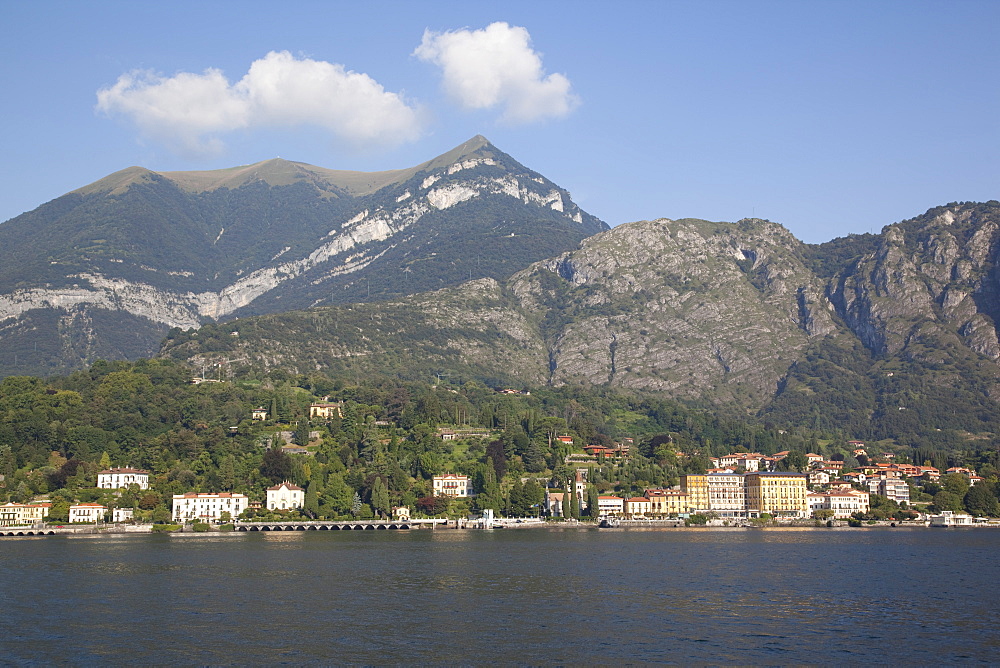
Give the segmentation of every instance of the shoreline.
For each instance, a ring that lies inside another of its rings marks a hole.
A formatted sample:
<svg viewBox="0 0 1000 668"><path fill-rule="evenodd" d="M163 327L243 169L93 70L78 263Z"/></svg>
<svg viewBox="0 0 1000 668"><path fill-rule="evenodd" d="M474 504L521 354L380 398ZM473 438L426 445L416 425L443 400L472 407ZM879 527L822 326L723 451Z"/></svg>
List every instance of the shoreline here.
<svg viewBox="0 0 1000 668"><path fill-rule="evenodd" d="M1000 523L984 523L962 526L933 526L928 522L881 522L852 527L845 521L838 521L832 526L801 523L787 523L759 526L746 524L732 525L713 524L688 526L673 520L622 520L609 526L594 522L498 521L491 527L478 526L474 520L449 520L445 522L393 528L397 532L424 531L482 531L540 529L559 531L572 530L633 531L693 530L714 531L779 530L909 529L1000 529ZM316 522L299 522L279 523L257 523L251 528L222 531L216 528L208 531L193 531L188 524L175 531L156 531L153 524L93 526L0 527L0 538L59 536L116 536L141 535L219 536L284 533L304 533L320 530ZM337 530L374 530L376 525L345 522ZM387 525L378 525L379 530L387 530Z"/></svg>

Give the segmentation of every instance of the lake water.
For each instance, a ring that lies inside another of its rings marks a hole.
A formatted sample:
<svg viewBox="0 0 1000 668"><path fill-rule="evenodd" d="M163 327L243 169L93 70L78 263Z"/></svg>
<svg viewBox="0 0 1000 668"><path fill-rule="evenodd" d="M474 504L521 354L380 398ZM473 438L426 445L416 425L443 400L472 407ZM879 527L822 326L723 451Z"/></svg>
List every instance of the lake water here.
<svg viewBox="0 0 1000 668"><path fill-rule="evenodd" d="M0 662L7 664L68 662L75 665L134 664L488 664L721 663L725 664L1000 663L1000 605L997 601L999 529L898 529L794 530L552 530L259 533L218 536L116 535L0 539Z"/></svg>

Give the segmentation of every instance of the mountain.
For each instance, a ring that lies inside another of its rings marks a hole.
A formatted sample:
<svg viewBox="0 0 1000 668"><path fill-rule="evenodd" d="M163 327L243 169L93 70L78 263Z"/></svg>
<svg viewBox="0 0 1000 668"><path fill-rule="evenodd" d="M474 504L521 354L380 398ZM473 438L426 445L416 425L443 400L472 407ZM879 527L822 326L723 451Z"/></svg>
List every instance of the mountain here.
<svg viewBox="0 0 1000 668"><path fill-rule="evenodd" d="M665 219L625 224L586 239L579 247L540 261L504 280L479 279L451 288L379 303L327 308L238 320L230 326L172 333L161 354L198 363L223 357L247 359L234 372L262 376L274 368L301 374L323 371L428 378L442 373L454 381L474 378L500 385L581 384L665 395L780 423L838 430L865 438L898 438L935 443L1000 436L1000 353L995 322L1000 313L996 259L1000 250L1000 202L951 204L887 227L879 235L855 235L818 245L804 245L778 224L755 219L731 223Z"/></svg>
<svg viewBox="0 0 1000 668"><path fill-rule="evenodd" d="M471 278L505 278L533 262L567 250L608 225L578 208L567 192L478 137L432 160L408 169L371 173L332 170L279 159L224 170L156 173L136 166L123 170L0 224L0 373L50 374L74 368L96 358L134 358L154 353L168 328L195 328L203 323L329 304L382 300L457 284Z"/></svg>

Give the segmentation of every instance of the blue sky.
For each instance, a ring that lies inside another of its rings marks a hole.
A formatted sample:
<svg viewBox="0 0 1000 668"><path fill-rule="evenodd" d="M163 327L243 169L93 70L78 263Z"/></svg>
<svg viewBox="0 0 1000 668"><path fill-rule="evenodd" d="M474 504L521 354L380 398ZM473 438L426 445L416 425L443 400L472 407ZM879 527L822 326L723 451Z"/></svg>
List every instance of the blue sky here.
<svg viewBox="0 0 1000 668"><path fill-rule="evenodd" d="M734 2L254 2L7 2L0 3L3 163L0 185L0 221L134 164L158 171L220 168L279 157L337 169L380 170L413 166L482 133L503 151L567 189L583 208L613 225L642 219L694 217L730 221L755 215L781 223L806 242L818 242L853 232L867 232L951 201L1000 199L1000 49L996 44L999 2Z"/></svg>

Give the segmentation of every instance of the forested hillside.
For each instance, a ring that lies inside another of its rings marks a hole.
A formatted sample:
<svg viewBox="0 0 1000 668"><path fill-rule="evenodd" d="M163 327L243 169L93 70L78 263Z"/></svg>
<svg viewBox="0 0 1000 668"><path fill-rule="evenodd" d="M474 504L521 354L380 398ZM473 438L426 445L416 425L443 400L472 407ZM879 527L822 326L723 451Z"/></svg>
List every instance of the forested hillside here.
<svg viewBox="0 0 1000 668"><path fill-rule="evenodd" d="M278 369L250 381L190 383L193 369L169 360L145 360L137 362L103 362L61 378L7 377L0 384L0 498L22 501L44 494L54 503L53 517L58 518L74 499L138 508L140 517L165 519L171 495L192 491L239 491L261 500L264 488L286 479L307 489L305 514L327 517L387 514L392 505L406 505L431 515L469 511L469 502L434 500L429 477L446 471L470 475L479 493L474 506L514 514L530 514L544 485L564 486L574 473L564 458L590 444L635 443L627 460L584 463L593 491L634 495L646 488L676 484L680 473L705 471L709 456L737 450L817 452L850 457L849 434L727 419L668 400L628 396L609 390L584 390L578 387L531 388L531 393L503 393L477 382L431 384L372 377L361 380L317 374L292 376ZM996 469L996 445L990 442L964 452L918 450L887 442L902 461L914 455L942 465L958 462L977 465L985 476ZM150 492L127 491L122 497L95 488L96 472L110 466L143 468L153 473ZM343 402L343 418L308 421L309 403L323 398ZM437 433L439 427L490 434L444 442ZM287 454L281 447L286 440L305 445L309 454ZM251 410L261 405L270 415L264 423L250 420ZM573 444L562 443L557 436L571 436Z"/></svg>

